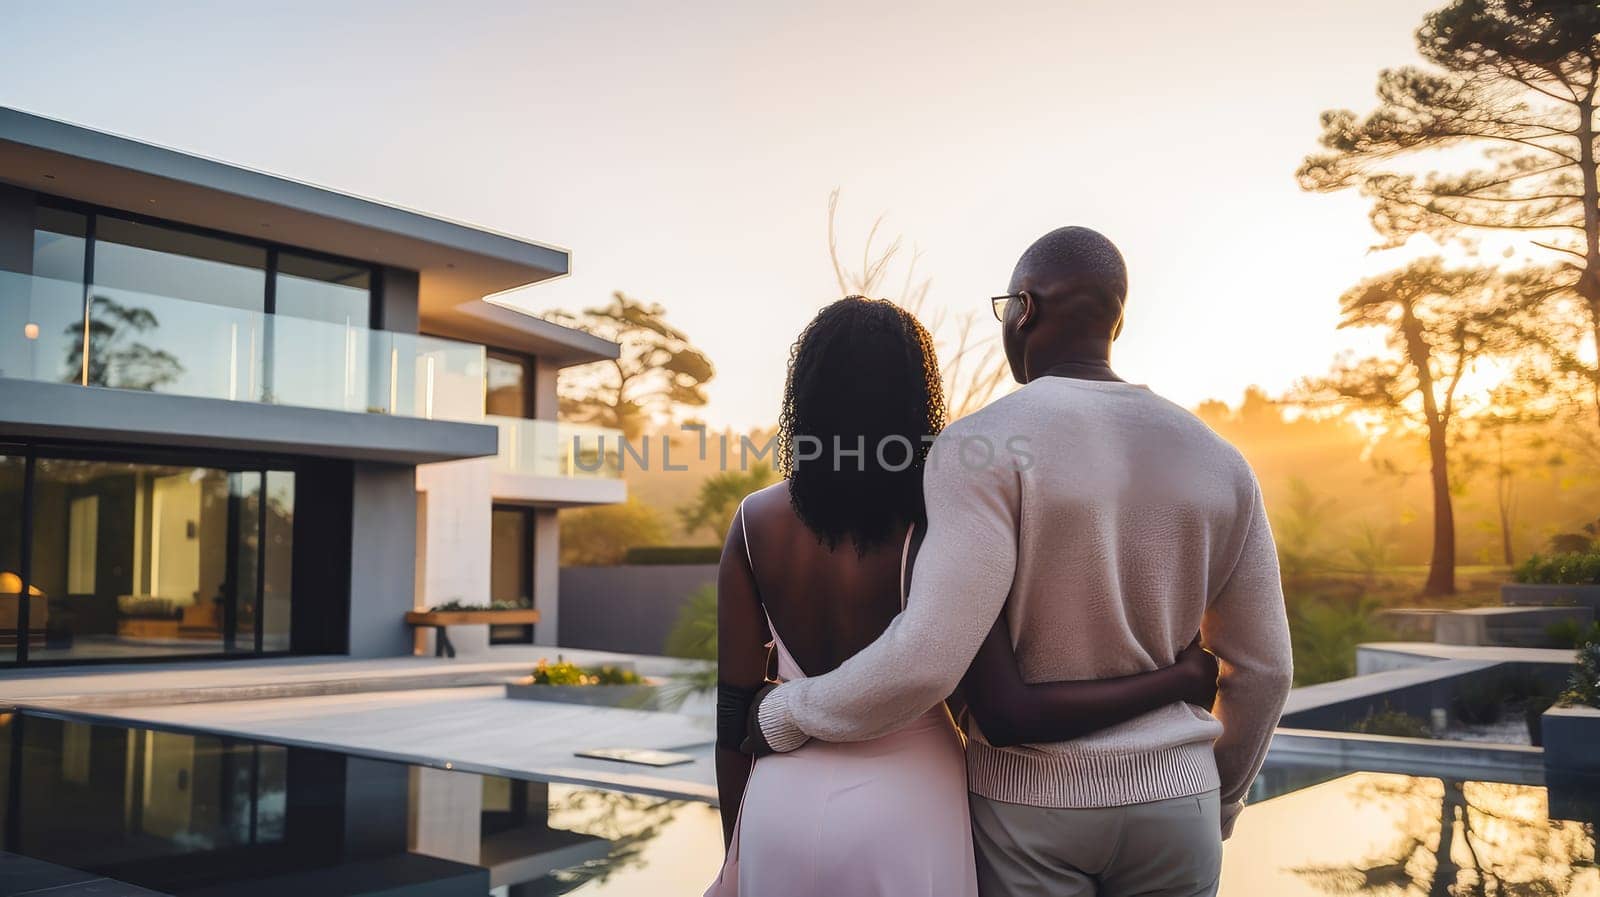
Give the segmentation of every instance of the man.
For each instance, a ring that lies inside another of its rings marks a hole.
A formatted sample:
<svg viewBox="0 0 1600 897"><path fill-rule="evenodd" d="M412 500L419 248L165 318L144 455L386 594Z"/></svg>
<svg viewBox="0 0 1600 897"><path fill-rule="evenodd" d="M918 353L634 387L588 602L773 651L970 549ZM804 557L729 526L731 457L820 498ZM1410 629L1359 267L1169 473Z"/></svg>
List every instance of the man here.
<svg viewBox="0 0 1600 897"><path fill-rule="evenodd" d="M1067 227L1049 233L1030 246L1014 268L1008 296L996 300L1008 361L1023 389L948 427L936 442L924 480L929 528L915 566L907 608L876 642L827 675L783 684L763 696L751 713L758 750L793 751L808 739L862 741L894 730L953 692L1003 607L1023 677L1030 682L1113 677L1170 665L1198 630L1222 664L1213 713L1177 703L1116 727L1069 742L1000 748L987 743L975 722L969 724L968 770L980 889L985 895L1199 895L1216 893L1222 845L1264 757L1291 683L1290 643L1274 546L1256 478L1239 454L1189 413L1112 372L1109 349L1122 327L1128 276L1121 255L1108 239L1087 228Z"/></svg>

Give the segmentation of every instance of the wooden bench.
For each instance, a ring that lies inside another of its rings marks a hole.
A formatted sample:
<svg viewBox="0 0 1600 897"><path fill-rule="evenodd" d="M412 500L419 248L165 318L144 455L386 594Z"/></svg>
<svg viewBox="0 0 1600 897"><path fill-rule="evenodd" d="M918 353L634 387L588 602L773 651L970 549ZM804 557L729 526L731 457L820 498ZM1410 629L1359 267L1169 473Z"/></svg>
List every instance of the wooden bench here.
<svg viewBox="0 0 1600 897"><path fill-rule="evenodd" d="M448 627L456 625L526 625L538 623L540 616L539 611L532 609L483 609L479 610L413 611L405 614L405 622L415 629L432 628L436 630L435 649L434 656L455 657L456 652L448 637Z"/></svg>

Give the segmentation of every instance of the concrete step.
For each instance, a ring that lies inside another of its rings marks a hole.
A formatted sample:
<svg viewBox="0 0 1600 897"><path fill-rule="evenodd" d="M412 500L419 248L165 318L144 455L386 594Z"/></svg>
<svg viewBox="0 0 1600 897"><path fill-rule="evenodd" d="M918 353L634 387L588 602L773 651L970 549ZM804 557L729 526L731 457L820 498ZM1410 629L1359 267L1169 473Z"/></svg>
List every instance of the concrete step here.
<svg viewBox="0 0 1600 897"><path fill-rule="evenodd" d="M1551 626L1569 622L1585 627L1595 619L1595 610L1585 606L1559 607L1519 607L1477 608L1453 611L1435 616L1433 620L1434 640L1440 644L1518 647L1553 647L1549 634Z"/></svg>

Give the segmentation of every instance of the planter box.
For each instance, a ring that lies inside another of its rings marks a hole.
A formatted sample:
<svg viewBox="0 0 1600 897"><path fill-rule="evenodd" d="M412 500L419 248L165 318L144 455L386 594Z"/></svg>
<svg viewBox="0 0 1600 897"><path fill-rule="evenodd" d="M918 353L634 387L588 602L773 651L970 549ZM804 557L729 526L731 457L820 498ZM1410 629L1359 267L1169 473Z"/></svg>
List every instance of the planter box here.
<svg viewBox="0 0 1600 897"><path fill-rule="evenodd" d="M1526 647L1530 648L1553 647L1548 634L1550 626L1569 621L1585 626L1594 619L1594 611L1584 606L1514 606L1464 609L1438 615L1434 620L1435 641L1440 644L1476 646Z"/></svg>
<svg viewBox="0 0 1600 897"><path fill-rule="evenodd" d="M653 710L659 709L657 694L659 686L647 683L632 685L542 685L519 681L506 684L506 697L512 699L542 701L630 709Z"/></svg>
<svg viewBox="0 0 1600 897"><path fill-rule="evenodd" d="M521 625L538 623L540 614L538 610L530 609L513 609L499 610L485 609L481 610L442 611L410 611L405 616L405 620L409 625L438 627L447 626L483 624L506 625Z"/></svg>
<svg viewBox="0 0 1600 897"><path fill-rule="evenodd" d="M448 611L413 611L405 613L405 623L418 629L431 628L436 630L434 652L435 656L455 657L458 649L448 634L448 627L457 626L483 627L467 632L462 640L461 651L475 655L487 651L489 646L488 625L523 625L537 623L540 617L539 611L534 609L483 609Z"/></svg>
<svg viewBox="0 0 1600 897"><path fill-rule="evenodd" d="M1502 605L1509 606L1569 607L1588 607L1596 616L1600 616L1600 585L1564 585L1508 583L1501 586Z"/></svg>
<svg viewBox="0 0 1600 897"><path fill-rule="evenodd" d="M1558 707L1546 711L1541 718L1547 776L1563 779L1579 778L1600 780L1600 708L1584 707Z"/></svg>

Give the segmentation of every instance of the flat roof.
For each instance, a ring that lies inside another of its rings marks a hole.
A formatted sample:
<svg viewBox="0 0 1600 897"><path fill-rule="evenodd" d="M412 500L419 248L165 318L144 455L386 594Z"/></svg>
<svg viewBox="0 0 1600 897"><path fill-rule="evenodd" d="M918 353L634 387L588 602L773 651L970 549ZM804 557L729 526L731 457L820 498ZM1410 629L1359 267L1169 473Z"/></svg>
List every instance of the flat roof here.
<svg viewBox="0 0 1600 897"><path fill-rule="evenodd" d="M263 240L420 272L419 316L426 332L438 332L432 324L484 306L483 297L568 274L571 254L566 249L475 227L349 194L6 107L0 105L0 182L38 192ZM511 331L487 342L514 343L507 348L538 347L546 354L575 363L617 356L607 341L506 308L523 319L501 318L500 323Z"/></svg>

